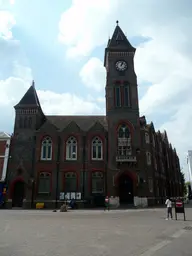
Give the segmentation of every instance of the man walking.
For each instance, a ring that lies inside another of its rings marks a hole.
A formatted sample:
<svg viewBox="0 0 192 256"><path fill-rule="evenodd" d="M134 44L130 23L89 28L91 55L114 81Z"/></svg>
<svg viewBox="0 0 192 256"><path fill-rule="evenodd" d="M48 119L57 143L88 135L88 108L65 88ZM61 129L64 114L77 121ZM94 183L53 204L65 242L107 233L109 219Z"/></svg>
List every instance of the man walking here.
<svg viewBox="0 0 192 256"><path fill-rule="evenodd" d="M172 219L173 219L172 212L172 202L168 196L167 199L165 203L165 204L167 207L167 216L166 220L169 220L169 215L171 218Z"/></svg>

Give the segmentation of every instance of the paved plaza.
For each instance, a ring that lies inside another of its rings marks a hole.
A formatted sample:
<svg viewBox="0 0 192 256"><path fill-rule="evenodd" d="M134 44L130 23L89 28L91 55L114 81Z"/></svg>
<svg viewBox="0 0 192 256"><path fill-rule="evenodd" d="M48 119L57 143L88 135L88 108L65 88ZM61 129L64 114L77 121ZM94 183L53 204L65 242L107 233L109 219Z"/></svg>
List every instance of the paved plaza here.
<svg viewBox="0 0 192 256"><path fill-rule="evenodd" d="M117 256L161 256L172 255L177 256L192 255L192 242L191 244L192 230L192 209L187 208L186 211L187 221L180 220L176 221L165 221L165 209L121 210L113 210L109 212L105 212L101 210L80 210L64 213L48 211L26 210L0 210L0 256L59 256L63 255L76 256Z"/></svg>

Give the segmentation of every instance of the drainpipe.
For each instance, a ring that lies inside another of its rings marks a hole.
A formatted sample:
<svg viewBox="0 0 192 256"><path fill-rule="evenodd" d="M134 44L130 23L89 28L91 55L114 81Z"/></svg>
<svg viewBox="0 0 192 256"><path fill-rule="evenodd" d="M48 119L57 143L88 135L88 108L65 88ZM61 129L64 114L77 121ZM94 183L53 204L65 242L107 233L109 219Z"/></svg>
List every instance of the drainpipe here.
<svg viewBox="0 0 192 256"><path fill-rule="evenodd" d="M58 142L57 157L57 162L56 177L56 184L55 199L55 209L57 209L58 204L58 200L59 186L58 181L59 183L59 176L60 162L60 158L61 144L61 140L59 135L58 137Z"/></svg>
<svg viewBox="0 0 192 256"><path fill-rule="evenodd" d="M32 156L32 160L31 175L32 186L31 199L31 210L33 207L34 202L34 198L35 182L34 176L35 162L35 158L36 142L36 136L34 136L33 139L33 147Z"/></svg>
<svg viewBox="0 0 192 256"><path fill-rule="evenodd" d="M84 134L83 139L83 188L82 195L83 193L82 198L84 202L85 194L85 171L86 157L86 137Z"/></svg>

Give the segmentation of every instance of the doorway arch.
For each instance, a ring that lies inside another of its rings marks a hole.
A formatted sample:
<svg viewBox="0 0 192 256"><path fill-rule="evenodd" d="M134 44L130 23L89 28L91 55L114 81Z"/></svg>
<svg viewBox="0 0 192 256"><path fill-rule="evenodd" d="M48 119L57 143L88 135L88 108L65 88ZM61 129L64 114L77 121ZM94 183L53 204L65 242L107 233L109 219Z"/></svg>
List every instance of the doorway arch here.
<svg viewBox="0 0 192 256"><path fill-rule="evenodd" d="M119 176L118 184L119 190L119 194L120 204L133 204L134 200L134 186L133 181L131 177L125 173L124 173Z"/></svg>
<svg viewBox="0 0 192 256"><path fill-rule="evenodd" d="M23 201L25 194L25 184L23 180L18 180L16 181L15 181L13 185L12 198L12 207L22 207L23 205Z"/></svg>

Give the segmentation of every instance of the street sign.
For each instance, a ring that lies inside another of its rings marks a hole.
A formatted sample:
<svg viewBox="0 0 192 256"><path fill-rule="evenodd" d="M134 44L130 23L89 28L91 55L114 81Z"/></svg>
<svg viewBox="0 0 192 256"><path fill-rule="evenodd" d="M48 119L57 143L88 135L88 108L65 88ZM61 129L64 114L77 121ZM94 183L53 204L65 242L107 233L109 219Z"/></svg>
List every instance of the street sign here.
<svg viewBox="0 0 192 256"><path fill-rule="evenodd" d="M185 208L184 203L181 199L177 199L175 203L175 217L177 221L177 214L180 213L178 214L183 214L184 218L184 222L186 219L185 212Z"/></svg>

